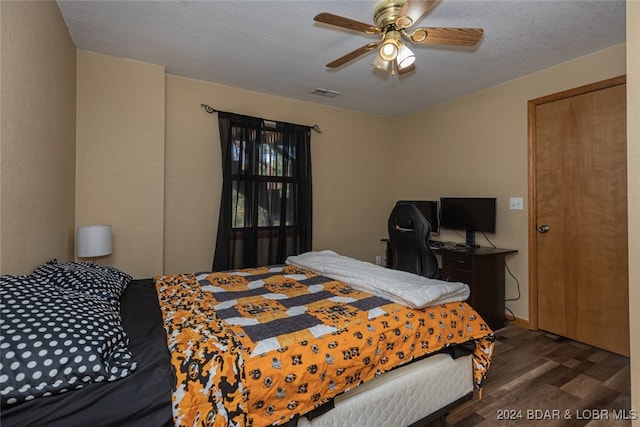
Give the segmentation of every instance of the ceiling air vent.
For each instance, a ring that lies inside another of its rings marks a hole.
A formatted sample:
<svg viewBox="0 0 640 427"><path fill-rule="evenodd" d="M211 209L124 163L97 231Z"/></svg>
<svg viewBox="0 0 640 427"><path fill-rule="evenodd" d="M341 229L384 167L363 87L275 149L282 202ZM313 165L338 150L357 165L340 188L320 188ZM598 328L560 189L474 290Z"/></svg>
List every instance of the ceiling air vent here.
<svg viewBox="0 0 640 427"><path fill-rule="evenodd" d="M310 92L311 94L318 95L331 98L334 98L340 95L340 92L321 88L316 88Z"/></svg>

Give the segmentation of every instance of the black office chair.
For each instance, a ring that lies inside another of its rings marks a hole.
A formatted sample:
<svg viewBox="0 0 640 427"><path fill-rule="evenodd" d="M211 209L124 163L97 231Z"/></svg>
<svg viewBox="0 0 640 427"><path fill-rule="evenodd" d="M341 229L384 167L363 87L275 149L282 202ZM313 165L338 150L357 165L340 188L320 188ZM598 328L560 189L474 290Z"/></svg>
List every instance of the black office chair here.
<svg viewBox="0 0 640 427"><path fill-rule="evenodd" d="M415 205L408 203L397 203L389 216L388 223L389 244L391 248L392 256L391 268L401 270L432 278L439 277L439 269L437 259L428 244L432 226Z"/></svg>

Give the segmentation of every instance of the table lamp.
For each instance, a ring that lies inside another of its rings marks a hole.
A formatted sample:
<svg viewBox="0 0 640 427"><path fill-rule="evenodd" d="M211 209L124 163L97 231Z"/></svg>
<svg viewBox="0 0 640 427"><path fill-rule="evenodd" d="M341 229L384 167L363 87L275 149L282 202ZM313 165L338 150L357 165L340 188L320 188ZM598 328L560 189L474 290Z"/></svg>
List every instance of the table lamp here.
<svg viewBox="0 0 640 427"><path fill-rule="evenodd" d="M77 232L77 240L76 244L77 254L78 258L92 257L94 265L96 257L108 255L112 253L112 229L111 225L89 225L78 227Z"/></svg>

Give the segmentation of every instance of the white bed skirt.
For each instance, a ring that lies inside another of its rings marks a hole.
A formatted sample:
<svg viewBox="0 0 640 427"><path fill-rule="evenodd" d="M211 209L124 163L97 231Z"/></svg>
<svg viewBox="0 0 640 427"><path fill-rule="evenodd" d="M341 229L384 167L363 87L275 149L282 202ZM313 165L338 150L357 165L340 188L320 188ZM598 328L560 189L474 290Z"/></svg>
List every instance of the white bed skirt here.
<svg viewBox="0 0 640 427"><path fill-rule="evenodd" d="M343 427L364 426L371 427L408 426L459 399L473 392L472 365L472 355L460 357L454 360L448 354L438 354L386 373L354 389L335 398L335 408L310 421L303 417L298 420L298 427Z"/></svg>

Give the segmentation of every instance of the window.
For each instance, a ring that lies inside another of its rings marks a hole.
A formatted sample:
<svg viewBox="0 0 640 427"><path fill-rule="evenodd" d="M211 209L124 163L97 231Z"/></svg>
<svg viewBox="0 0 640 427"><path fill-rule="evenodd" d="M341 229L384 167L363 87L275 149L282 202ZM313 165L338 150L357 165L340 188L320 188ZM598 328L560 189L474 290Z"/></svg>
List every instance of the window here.
<svg viewBox="0 0 640 427"><path fill-rule="evenodd" d="M237 115L230 113L218 112L218 116L223 157L223 188L213 269L215 271L284 263L287 257L311 250L312 210L310 145L310 128L294 124L266 122L262 119Z"/></svg>
<svg viewBox="0 0 640 427"><path fill-rule="evenodd" d="M232 192L233 214L232 223L233 229L255 226L262 228L276 227L281 225L295 226L295 219L294 194L296 179L294 172L294 168L296 157L296 147L283 144L283 133L271 130L252 131L252 133L261 132L260 139L253 135L249 142L243 136L244 132L242 128L232 127ZM248 201L252 199L256 200L253 204ZM253 193L253 197L248 196ZM255 143L251 141L260 141Z"/></svg>

